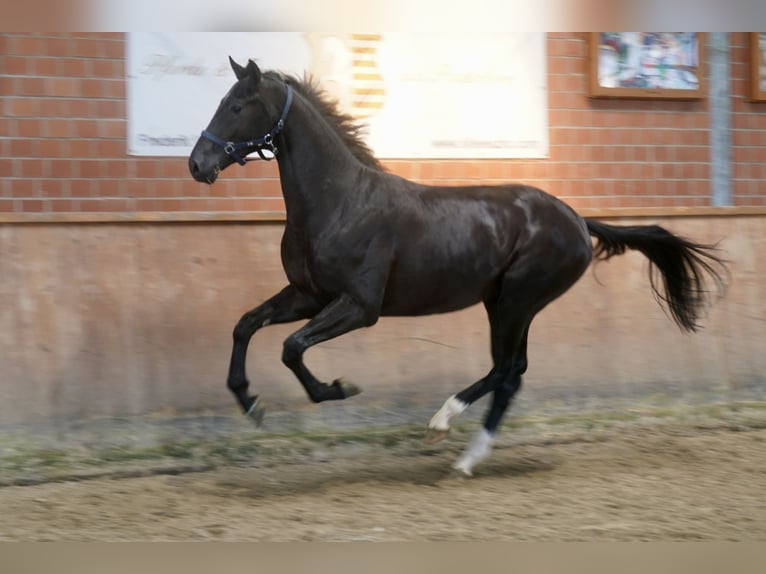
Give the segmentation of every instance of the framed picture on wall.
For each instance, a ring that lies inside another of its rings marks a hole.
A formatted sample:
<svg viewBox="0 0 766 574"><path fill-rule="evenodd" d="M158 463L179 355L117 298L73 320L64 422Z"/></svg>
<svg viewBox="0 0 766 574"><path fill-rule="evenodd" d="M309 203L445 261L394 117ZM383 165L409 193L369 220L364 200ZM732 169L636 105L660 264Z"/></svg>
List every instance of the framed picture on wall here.
<svg viewBox="0 0 766 574"><path fill-rule="evenodd" d="M750 97L751 101L762 102L766 102L766 32L755 32L750 34L751 85L751 90Z"/></svg>
<svg viewBox="0 0 766 574"><path fill-rule="evenodd" d="M596 98L679 99L699 99L703 97L704 77L702 50L704 43L704 34L695 32L596 32L589 35L589 96Z"/></svg>

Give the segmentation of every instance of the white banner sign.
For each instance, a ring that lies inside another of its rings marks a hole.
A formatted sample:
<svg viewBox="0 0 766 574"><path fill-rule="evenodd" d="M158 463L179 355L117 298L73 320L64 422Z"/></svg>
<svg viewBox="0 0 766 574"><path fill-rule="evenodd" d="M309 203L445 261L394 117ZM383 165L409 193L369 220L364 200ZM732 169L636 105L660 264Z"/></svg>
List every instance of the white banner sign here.
<svg viewBox="0 0 766 574"><path fill-rule="evenodd" d="M186 156L235 79L227 61L229 54L242 65L251 57L264 69L276 69L302 77L306 73L312 74L346 111L368 126L368 144L380 158L521 158L548 157L548 143L545 41L543 33L437 35L431 34L388 34L382 35L303 33L160 33L129 33L127 45L128 101L128 152L135 155Z"/></svg>

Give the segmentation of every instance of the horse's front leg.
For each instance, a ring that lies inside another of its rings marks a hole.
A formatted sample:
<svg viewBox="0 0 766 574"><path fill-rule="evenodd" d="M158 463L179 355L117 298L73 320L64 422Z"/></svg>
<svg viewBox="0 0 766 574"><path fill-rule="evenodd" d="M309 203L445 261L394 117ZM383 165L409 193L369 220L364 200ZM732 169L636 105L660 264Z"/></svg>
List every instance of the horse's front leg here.
<svg viewBox="0 0 766 574"><path fill-rule="evenodd" d="M270 324L284 323L313 317L322 307L311 297L304 294L295 289L291 284L257 307L244 314L235 327L233 333L233 346L227 382L227 386L234 395L244 412L254 420L259 425L265 412L260 405L258 395L252 396L248 394L249 383L246 377L245 368L247 351L250 340L256 331Z"/></svg>
<svg viewBox="0 0 766 574"><path fill-rule="evenodd" d="M303 356L306 350L312 346L339 336L355 329L372 325L378 320L377 307L373 305L364 305L345 294L340 296L324 308L308 323L285 340L283 351L283 363L292 370L303 386L311 401L319 403L328 400L341 400L357 394L361 391L356 385L342 379L337 379L331 384L320 382L303 363Z"/></svg>

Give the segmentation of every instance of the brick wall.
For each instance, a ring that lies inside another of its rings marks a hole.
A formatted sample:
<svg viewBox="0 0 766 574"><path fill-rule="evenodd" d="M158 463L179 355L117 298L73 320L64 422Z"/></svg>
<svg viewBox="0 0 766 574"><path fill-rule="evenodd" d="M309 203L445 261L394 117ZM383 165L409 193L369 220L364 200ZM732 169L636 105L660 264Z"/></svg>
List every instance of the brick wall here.
<svg viewBox="0 0 766 574"><path fill-rule="evenodd" d="M732 91L734 95L732 103L732 146L733 178L732 187L736 205L751 205L762 206L766 205L766 134L766 102L751 102L748 97L750 86L750 54L748 35L744 33L731 34L732 82Z"/></svg>
<svg viewBox="0 0 766 574"><path fill-rule="evenodd" d="M61 214L135 216L150 214L191 217L201 213L222 216L271 217L283 211L275 164L253 163L245 169L231 169L213 186L200 185L189 178L185 158L141 158L126 155L126 89L123 33L109 34L0 34L0 221L27 217L56 219ZM587 34L559 33L547 35L550 144L549 160L441 161L388 161L389 170L421 182L452 184L478 182L520 181L535 184L557 195L581 210L710 206L710 120L708 99L688 102L666 101L594 100L587 97ZM736 206L766 207L766 103L750 103L747 98L749 70L748 42L746 33L731 33L733 201Z"/></svg>

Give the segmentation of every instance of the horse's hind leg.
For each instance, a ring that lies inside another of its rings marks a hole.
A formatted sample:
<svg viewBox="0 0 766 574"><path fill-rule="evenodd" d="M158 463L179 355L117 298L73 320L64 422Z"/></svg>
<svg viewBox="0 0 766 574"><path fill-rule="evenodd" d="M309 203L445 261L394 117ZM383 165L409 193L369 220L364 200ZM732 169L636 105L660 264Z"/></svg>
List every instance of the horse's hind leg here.
<svg viewBox="0 0 766 574"><path fill-rule="evenodd" d="M502 380L503 376L498 370L504 354L504 344L503 329L497 309L498 299L494 297L484 301L490 324L491 347L493 362L493 368L486 376L460 392L448 398L440 409L434 415L429 422L425 442L432 445L448 436L450 420L464 411L468 406L496 388Z"/></svg>
<svg viewBox="0 0 766 574"><path fill-rule="evenodd" d="M488 456L495 433L513 397L521 385L521 378L527 367L527 343L530 324L537 313L563 293L581 276L590 261L590 245L583 243L578 250L573 242L569 244L537 243L505 273L496 299L487 304L492 332L493 369L488 376L453 397L463 409L492 390L495 394L482 427L473 441L453 466L469 476L476 464Z"/></svg>
<svg viewBox="0 0 766 574"><path fill-rule="evenodd" d="M502 331L503 351L496 358L497 381L493 389L493 397L483 425L465 450L452 467L469 476L472 475L472 469L479 462L489 456L495 434L503 415L515 394L520 388L523 374L527 368L527 342L530 323L536 311L532 310L528 315L509 317ZM465 398L474 401L480 397L474 395Z"/></svg>
<svg viewBox="0 0 766 574"><path fill-rule="evenodd" d="M502 365L499 369L499 382L494 388L492 400L484 422L474 438L452 467L471 477L473 467L489 456L497 429L513 397L521 386L522 376L527 368L527 343L529 327L528 321L522 332L520 339L515 332L509 335L509 340L514 350L508 357L503 359Z"/></svg>
<svg viewBox="0 0 766 574"><path fill-rule="evenodd" d="M314 300L301 293L291 286L287 287L257 307L244 314L239 321L233 331L233 345L227 382L227 386L235 396L243 411L259 425L264 412L259 403L258 395L252 396L248 394L249 383L246 377L245 369L247 350L250 341L255 332L264 326L309 318L319 311L320 307Z"/></svg>

